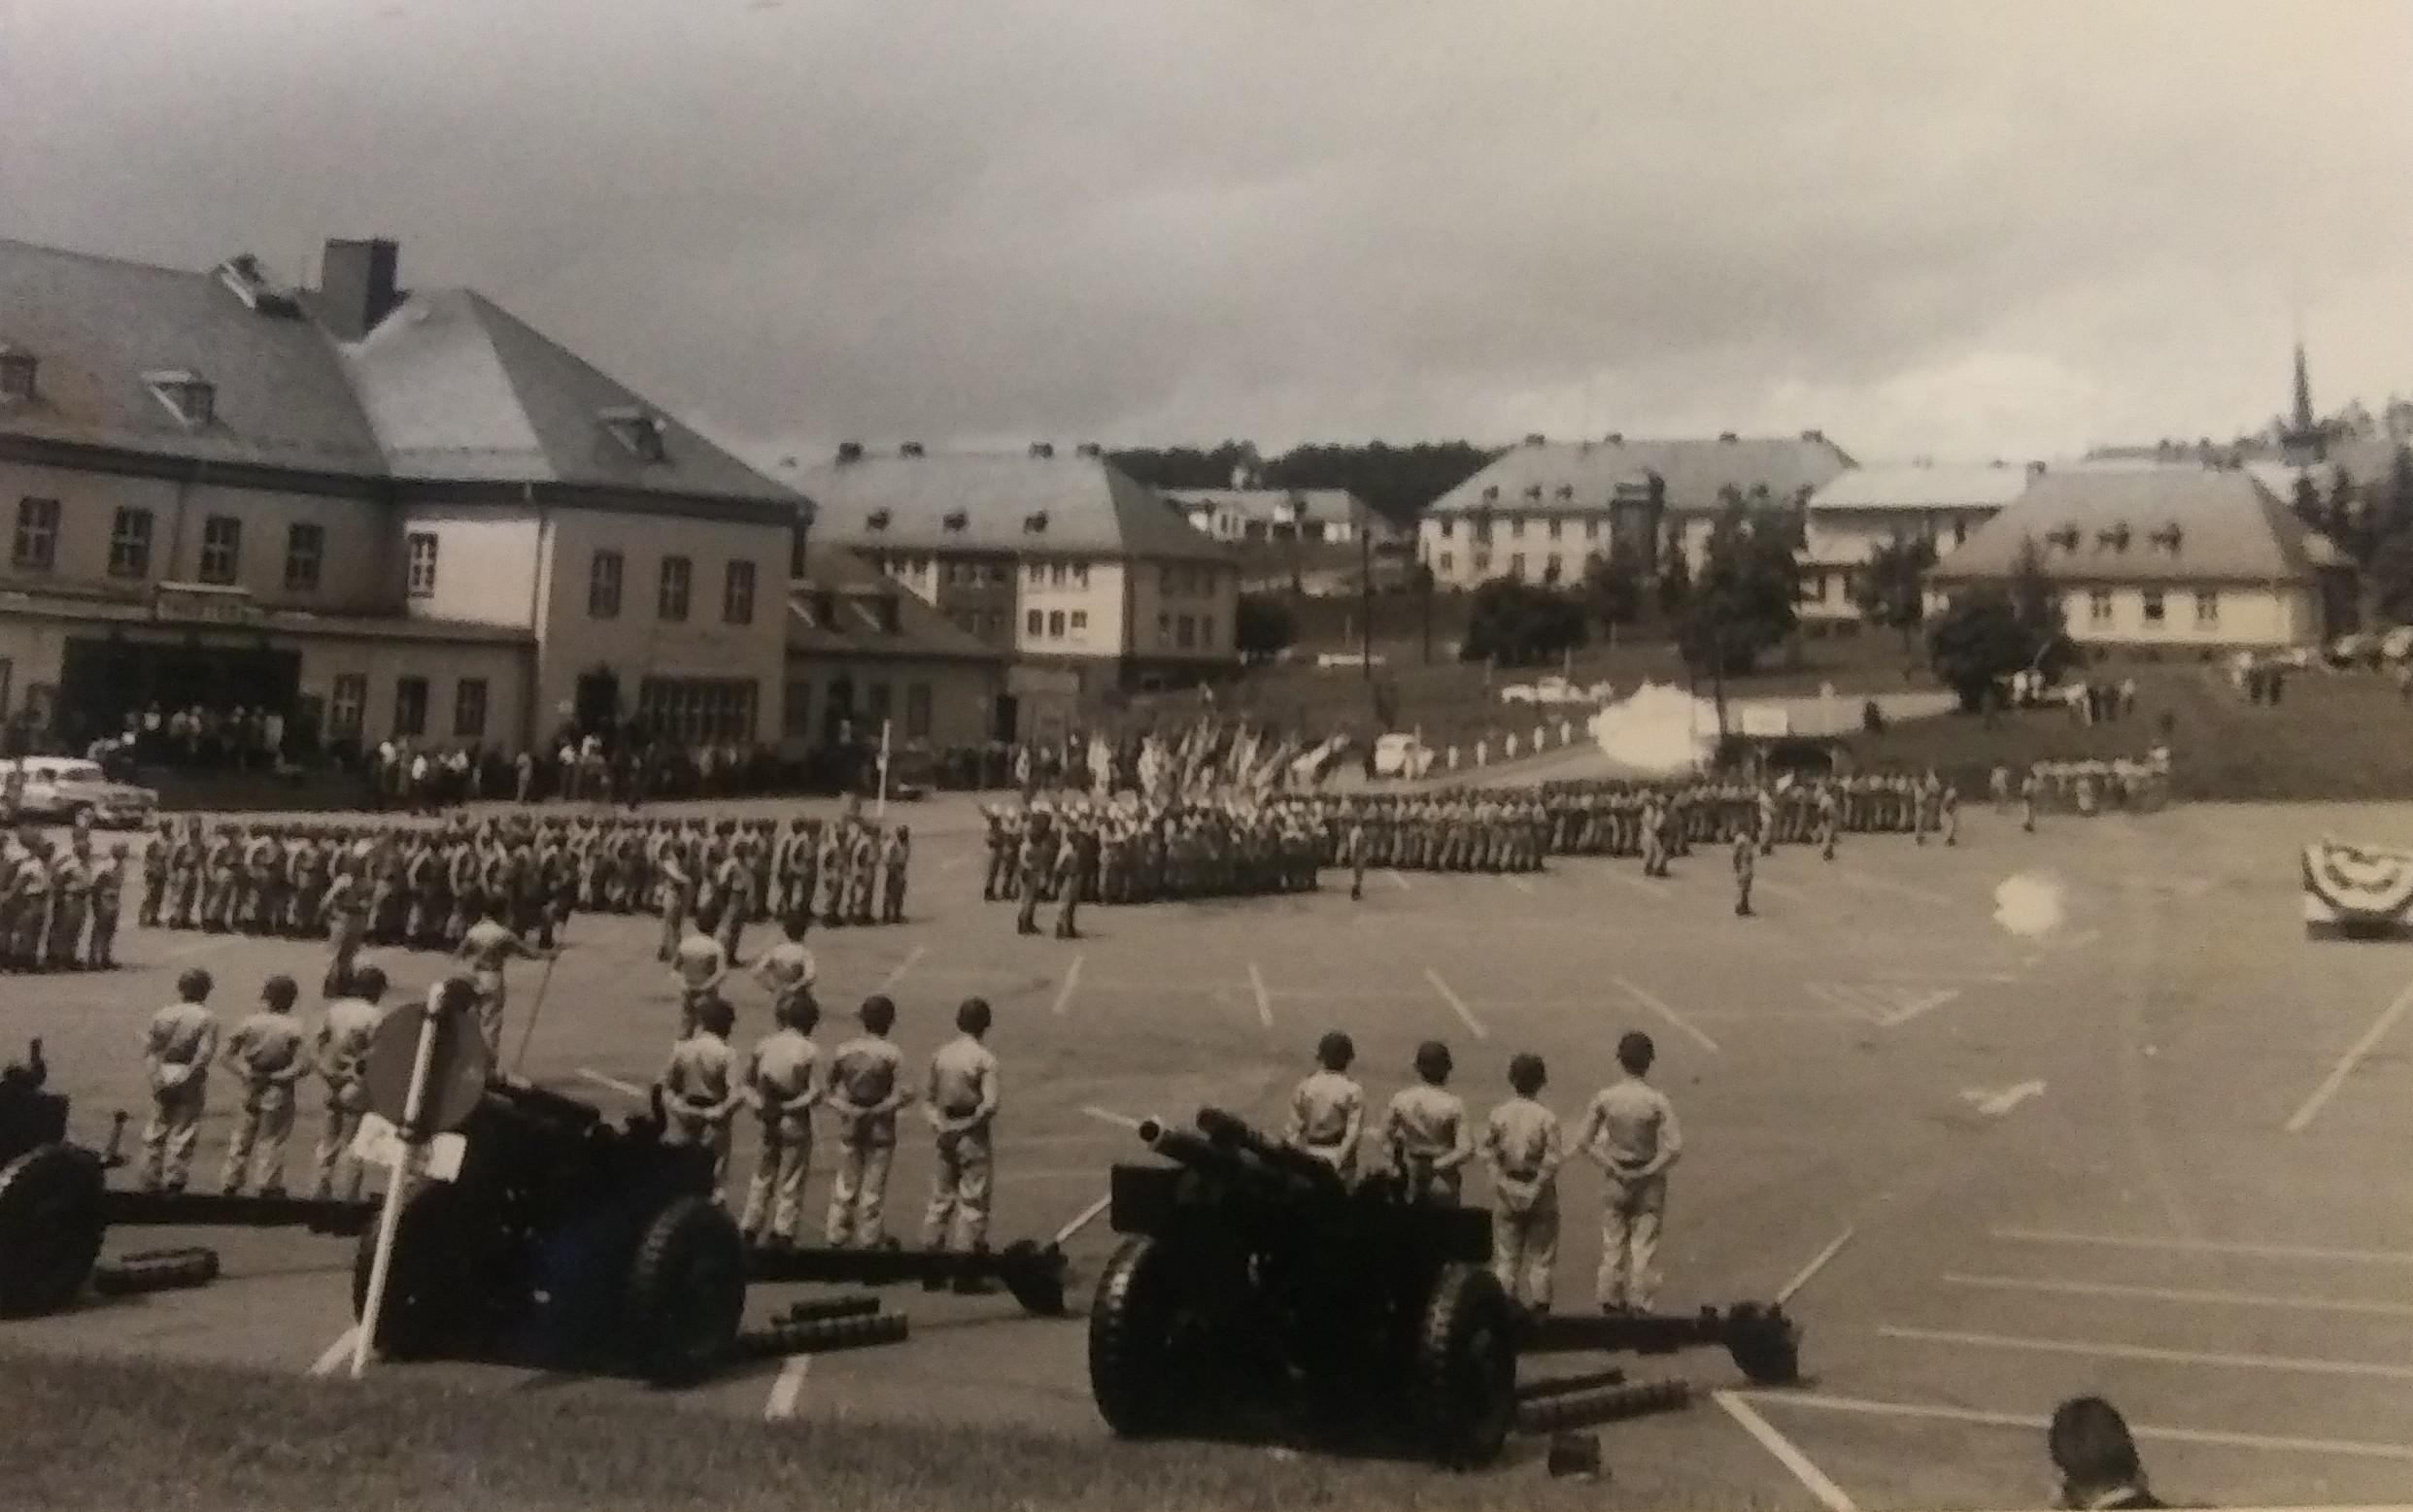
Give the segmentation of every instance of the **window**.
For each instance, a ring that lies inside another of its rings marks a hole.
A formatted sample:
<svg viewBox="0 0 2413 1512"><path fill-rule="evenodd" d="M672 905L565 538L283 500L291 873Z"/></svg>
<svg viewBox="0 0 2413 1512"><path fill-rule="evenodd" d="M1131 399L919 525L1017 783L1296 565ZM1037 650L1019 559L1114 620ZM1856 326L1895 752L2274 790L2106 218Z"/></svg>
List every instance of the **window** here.
<svg viewBox="0 0 2413 1512"><path fill-rule="evenodd" d="M1061 588L1067 586L1070 578L1069 566L1062 562L1051 564L1049 575L1050 587Z"/></svg>
<svg viewBox="0 0 2413 1512"><path fill-rule="evenodd" d="M1160 594L1169 597L1177 594L1175 568L1166 566L1160 569Z"/></svg>
<svg viewBox="0 0 2413 1512"><path fill-rule="evenodd" d="M328 733L332 736L357 739L361 732L367 690L367 679L364 673L338 674L333 681L328 707Z"/></svg>
<svg viewBox="0 0 2413 1512"><path fill-rule="evenodd" d="M661 566L658 599L658 616L663 622L683 622L688 617L693 564L687 556L663 556Z"/></svg>
<svg viewBox="0 0 2413 1512"><path fill-rule="evenodd" d="M1545 565L1545 581L1554 584L1559 581L1563 573L1563 560L1560 554L1552 553L1546 557Z"/></svg>
<svg viewBox="0 0 2413 1512"><path fill-rule="evenodd" d="M149 576L153 526L153 513L143 509L120 508L116 511L112 533L108 573L114 578L142 580Z"/></svg>
<svg viewBox="0 0 2413 1512"><path fill-rule="evenodd" d="M866 718L867 722L876 724L888 720L892 713L892 691L890 684L884 683L870 684L867 690Z"/></svg>
<svg viewBox="0 0 2413 1512"><path fill-rule="evenodd" d="M13 564L19 569L48 572L54 566L61 507L56 499L27 497L19 500L13 553Z"/></svg>
<svg viewBox="0 0 2413 1512"><path fill-rule="evenodd" d="M2092 589L2089 595L2089 616L2090 623L2105 624L2112 621L2113 607L2112 594L2107 589Z"/></svg>
<svg viewBox="0 0 2413 1512"><path fill-rule="evenodd" d="M1520 580L1524 577L1525 559L1523 554L1519 553L1510 555L1508 573L1513 579Z"/></svg>
<svg viewBox="0 0 2413 1512"><path fill-rule="evenodd" d="M1042 610L1033 609L1028 612L1026 622L1026 633L1033 638L1040 636L1043 632L1044 616Z"/></svg>
<svg viewBox="0 0 2413 1512"><path fill-rule="evenodd" d="M1202 618L1200 637L1202 645L1211 650L1214 644L1215 619L1210 615Z"/></svg>
<svg viewBox="0 0 2413 1512"><path fill-rule="evenodd" d="M1008 564L1001 562L991 564L989 571L989 580L992 585L1002 587L1010 584L1010 568Z"/></svg>
<svg viewBox="0 0 2413 1512"><path fill-rule="evenodd" d="M1160 646L1171 643L1173 633L1173 616L1169 613L1160 613L1158 620L1158 642Z"/></svg>
<svg viewBox="0 0 2413 1512"><path fill-rule="evenodd" d="M808 532L804 527L799 526L791 531L790 580L800 579L806 576Z"/></svg>
<svg viewBox="0 0 2413 1512"><path fill-rule="evenodd" d="M1085 637L1088 625L1088 618L1085 610L1073 610L1070 616L1070 630L1075 638Z"/></svg>
<svg viewBox="0 0 2413 1512"><path fill-rule="evenodd" d="M1485 572L1490 568L1491 556L1488 552L1475 552L1472 556L1472 565L1474 570L1478 573Z"/></svg>
<svg viewBox="0 0 2413 1512"><path fill-rule="evenodd" d="M907 739L928 739L932 733L933 720L933 694L931 684L914 682L906 687L904 706L904 734Z"/></svg>
<svg viewBox="0 0 2413 1512"><path fill-rule="evenodd" d="M324 552L324 528L320 524L297 521L289 527L288 552L285 567L285 587L288 591L311 592L319 589Z"/></svg>
<svg viewBox="0 0 2413 1512"><path fill-rule="evenodd" d="M204 583L225 585L234 583L239 573L241 543L241 521L233 517L212 516L205 519L199 563L199 578Z"/></svg>
<svg viewBox="0 0 2413 1512"><path fill-rule="evenodd" d="M1597 539L1600 528L1600 521L1596 519L1587 519L1584 523L1584 536L1587 541Z"/></svg>
<svg viewBox="0 0 2413 1512"><path fill-rule="evenodd" d="M405 676L396 679L393 725L393 734L397 737L423 736L425 731L428 697L428 683L425 677Z"/></svg>
<svg viewBox="0 0 2413 1512"><path fill-rule="evenodd" d="M1448 552L1440 553L1438 559L1439 570L1444 574L1452 571L1454 566L1453 554Z"/></svg>
<svg viewBox="0 0 2413 1512"><path fill-rule="evenodd" d="M1050 639L1063 639L1066 629L1066 618L1064 610L1050 611L1047 617L1047 634Z"/></svg>
<svg viewBox="0 0 2413 1512"><path fill-rule="evenodd" d="M1085 588L1089 587L1089 564L1084 560L1075 562L1072 567L1073 578L1076 586Z"/></svg>
<svg viewBox="0 0 2413 1512"><path fill-rule="evenodd" d="M812 687L809 682L791 683L787 686L784 712L785 735L795 740L803 741L809 739Z"/></svg>
<svg viewBox="0 0 2413 1512"><path fill-rule="evenodd" d="M1046 580L1046 569L1043 564L1033 562L1027 567L1027 581L1032 588L1043 587Z"/></svg>
<svg viewBox="0 0 2413 1512"><path fill-rule="evenodd" d="M1552 519L1547 523L1547 536L1550 540L1555 541L1561 538L1562 528L1562 521L1557 519Z"/></svg>
<svg viewBox="0 0 2413 1512"><path fill-rule="evenodd" d="M747 625L753 622L756 577L755 565L750 561L733 560L727 564L723 613L724 622L734 625Z"/></svg>
<svg viewBox="0 0 2413 1512"><path fill-rule="evenodd" d="M2158 589L2147 589L2142 592L2142 618L2147 624L2160 624L2165 619L2164 593Z"/></svg>
<svg viewBox="0 0 2413 1512"><path fill-rule="evenodd" d="M2197 590L2194 595L2195 622L2198 626L2217 626L2219 622L2219 596L2217 590Z"/></svg>
<svg viewBox="0 0 2413 1512"><path fill-rule="evenodd" d="M1968 521L1964 518L1954 520L1952 529L1954 546L1965 544L1968 531Z"/></svg>
<svg viewBox="0 0 2413 1512"><path fill-rule="evenodd" d="M488 696L488 682L482 678L461 678L457 683L454 721L454 736L464 739L482 739L486 731Z"/></svg>
<svg viewBox="0 0 2413 1512"><path fill-rule="evenodd" d="M1511 520L1510 532L1512 539L1521 539L1525 532L1525 520L1521 517L1515 517Z"/></svg>
<svg viewBox="0 0 2413 1512"><path fill-rule="evenodd" d="M749 744L754 740L757 710L757 685L746 679L694 679L647 677L640 681L637 713L638 725L652 734L685 744L723 742ZM846 701L851 702L851 689L839 678L831 687L832 719L824 728L834 727Z"/></svg>
<svg viewBox="0 0 2413 1512"><path fill-rule="evenodd" d="M601 620L617 619L621 611L624 560L622 553L611 550L597 550L592 558L590 579L589 611L591 618Z"/></svg>
<svg viewBox="0 0 2413 1512"><path fill-rule="evenodd" d="M1194 617L1189 615L1180 615L1176 622L1176 645L1183 650L1193 649L1196 643L1196 622Z"/></svg>
<svg viewBox="0 0 2413 1512"><path fill-rule="evenodd" d="M1444 519L1439 525L1439 533L1442 538L1448 539L1453 536L1454 523L1451 520Z"/></svg>
<svg viewBox="0 0 2413 1512"><path fill-rule="evenodd" d="M406 590L409 597L420 598L431 596L435 590L438 552L438 537L432 532L410 532L406 538Z"/></svg>

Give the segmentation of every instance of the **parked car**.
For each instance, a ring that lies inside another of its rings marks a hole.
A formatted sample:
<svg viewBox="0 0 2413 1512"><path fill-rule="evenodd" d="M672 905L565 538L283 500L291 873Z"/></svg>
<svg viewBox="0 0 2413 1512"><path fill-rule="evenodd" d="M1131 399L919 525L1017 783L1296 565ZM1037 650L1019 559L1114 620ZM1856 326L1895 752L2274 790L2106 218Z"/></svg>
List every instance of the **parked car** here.
<svg viewBox="0 0 2413 1512"><path fill-rule="evenodd" d="M1435 754L1412 733L1391 732L1378 736L1374 747L1374 772L1378 777L1417 778L1429 771Z"/></svg>
<svg viewBox="0 0 2413 1512"><path fill-rule="evenodd" d="M5 787L15 773L22 772L23 787L17 800L17 818L52 822L71 822L81 813L88 812L96 825L115 828L136 828L149 824L159 798L153 790L110 780L98 763L80 757L30 756L16 760L0 761L0 787Z"/></svg>

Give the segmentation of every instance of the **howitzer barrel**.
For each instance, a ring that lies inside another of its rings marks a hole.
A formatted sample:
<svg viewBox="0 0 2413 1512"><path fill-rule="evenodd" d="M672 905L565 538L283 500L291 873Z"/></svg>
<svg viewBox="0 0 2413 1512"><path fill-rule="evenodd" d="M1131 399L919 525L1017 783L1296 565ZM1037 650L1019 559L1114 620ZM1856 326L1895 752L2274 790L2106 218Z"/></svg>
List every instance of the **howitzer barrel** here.
<svg viewBox="0 0 2413 1512"><path fill-rule="evenodd" d="M1206 1107L1200 1110L1196 1121L1201 1131L1218 1147L1241 1151L1278 1172L1310 1185L1314 1190L1337 1195L1344 1192L1345 1186L1336 1169L1305 1152L1272 1141L1236 1116L1221 1109Z"/></svg>

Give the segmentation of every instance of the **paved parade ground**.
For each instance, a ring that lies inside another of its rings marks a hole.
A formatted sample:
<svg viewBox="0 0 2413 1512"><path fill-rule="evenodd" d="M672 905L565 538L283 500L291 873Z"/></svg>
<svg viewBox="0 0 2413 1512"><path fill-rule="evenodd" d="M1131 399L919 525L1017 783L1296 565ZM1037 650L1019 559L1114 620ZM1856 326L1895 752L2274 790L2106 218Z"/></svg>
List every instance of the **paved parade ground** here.
<svg viewBox="0 0 2413 1512"><path fill-rule="evenodd" d="M1704 1389L1691 1410L1602 1429L1607 1462L1629 1493L1664 1463L1773 1507L2042 1504L2051 1493L2041 1422L2062 1396L2100 1391L2125 1412L2164 1495L2231 1503L2413 1500L2413 1163L2402 1159L2413 959L2400 946L2306 943L2299 919L2296 847L2324 830L2381 842L2413 836L2413 811L2191 807L2143 818L2049 819L2037 835L1979 809L1955 849L1850 836L1834 863L1792 846L1760 864L1756 919L1734 919L1724 852L1705 848L1654 884L1632 859L1558 858L1530 878L1375 873L1359 905L1333 871L1314 896L1084 911L1082 941L1016 938L1008 905L980 903L977 820L961 798L912 809L917 842L907 925L814 931L831 1046L867 991L898 999L901 1043L916 1064L950 1032L954 1003L974 991L993 1001L1005 1081L996 1237L1045 1236L1103 1193L1107 1163L1139 1151L1121 1120L1217 1103L1273 1126L1320 1031L1348 1029L1372 1102L1402 1086L1417 1040L1444 1037L1458 1054L1456 1088L1478 1114L1504 1095L1508 1056L1529 1048L1548 1058L1548 1102L1570 1121L1606 1078L1620 1030L1649 1030L1687 1139L1668 1212L1663 1302L1681 1307L1774 1294L1847 1232L1851 1240L1797 1292L1808 1382L1792 1392L1750 1392L1721 1354L1624 1361L1641 1377L1681 1373ZM914 1325L909 1343L740 1370L663 1402L749 1424L779 1416L978 1421L1107 1444L1087 1394L1082 1322L1026 1320L1007 1297L930 1296L917 1289L887 1294ZM348 1329L351 1243L282 1232L204 1232L227 1267L218 1284L4 1326L0 1347L210 1360L299 1374L327 1366ZM110 1109L142 1107L139 1031L184 966L210 968L222 1023L247 1011L267 972L319 981L321 947L130 928L115 974L0 979L0 1046L40 1035L84 1141L105 1142ZM658 1072L676 1023L652 920L580 917L551 982L526 1072L616 1109ZM1560 1308L1589 1306L1598 1185L1580 1161L1564 1177ZM392 1366L498 1392L639 1394L639 1386L485 1365ZM1994 921L1996 888L2017 873L2059 887L2067 922L2035 940ZM889 1204L892 1232L915 1236L931 1157L910 1117ZM213 1182L233 1096L219 1083L195 1173ZM1112 1236L1095 1226L1073 1245L1077 1313ZM765 1030L767 1007L749 983L734 990L741 1045ZM432 980L439 958L380 953L401 989ZM511 1045L543 968L513 968ZM757 1287L753 1311L774 1312L803 1289ZM1532 1444L1501 1475L1539 1476ZM807 1209L817 1228L827 1154ZM307 1169L307 1115L290 1170ZM126 1231L111 1250L166 1241Z"/></svg>

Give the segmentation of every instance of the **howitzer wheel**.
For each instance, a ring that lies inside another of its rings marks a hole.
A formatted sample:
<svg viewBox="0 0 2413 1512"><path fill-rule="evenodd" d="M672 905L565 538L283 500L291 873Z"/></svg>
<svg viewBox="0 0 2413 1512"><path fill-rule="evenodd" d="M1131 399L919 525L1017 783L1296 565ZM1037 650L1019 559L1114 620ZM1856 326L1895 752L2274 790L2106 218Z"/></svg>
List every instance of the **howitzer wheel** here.
<svg viewBox="0 0 2413 1512"><path fill-rule="evenodd" d="M1118 1436L1137 1437L1166 1433L1177 1426L1195 1384L1185 1378L1183 1286L1173 1253L1153 1237L1134 1236L1117 1250L1102 1274L1092 1308L1088 1336L1088 1363L1093 1397L1105 1421Z"/></svg>
<svg viewBox="0 0 2413 1512"><path fill-rule="evenodd" d="M1412 1385L1415 1425L1422 1439L1444 1464L1464 1468L1489 1463L1502 1451L1516 1417L1515 1371L1519 1316L1489 1270L1460 1261L1444 1265L1417 1321Z"/></svg>
<svg viewBox="0 0 2413 1512"><path fill-rule="evenodd" d="M1009 1294L1029 1314L1057 1318L1065 1312L1065 1257L1055 1245L1042 1247L1029 1239L1014 1241L999 1255L999 1273Z"/></svg>
<svg viewBox="0 0 2413 1512"><path fill-rule="evenodd" d="M406 1198L398 1219L374 1345L388 1360L426 1359L441 1352L462 1329L476 1310L478 1280L466 1254L463 1227L467 1205L452 1185L431 1185ZM354 1266L353 1306L356 1321L364 1319L376 1242L375 1226L359 1235Z"/></svg>
<svg viewBox="0 0 2413 1512"><path fill-rule="evenodd" d="M98 1159L86 1151L63 1143L39 1146L0 1168L0 1317L27 1317L52 1312L68 1304L84 1287L101 1248L105 1225L103 1213L104 1179Z"/></svg>
<svg viewBox="0 0 2413 1512"><path fill-rule="evenodd" d="M1753 1385L1791 1385L1799 1380L1799 1330L1779 1306L1745 1302L1735 1305L1728 1313L1725 1327L1727 1351L1737 1366Z"/></svg>
<svg viewBox="0 0 2413 1512"><path fill-rule="evenodd" d="M630 1362L640 1377L657 1386L687 1385L698 1380L732 1356L744 1307L747 1262L743 1237L733 1219L706 1196L689 1194L670 1201L647 1226L631 1260L623 1295L623 1320Z"/></svg>

